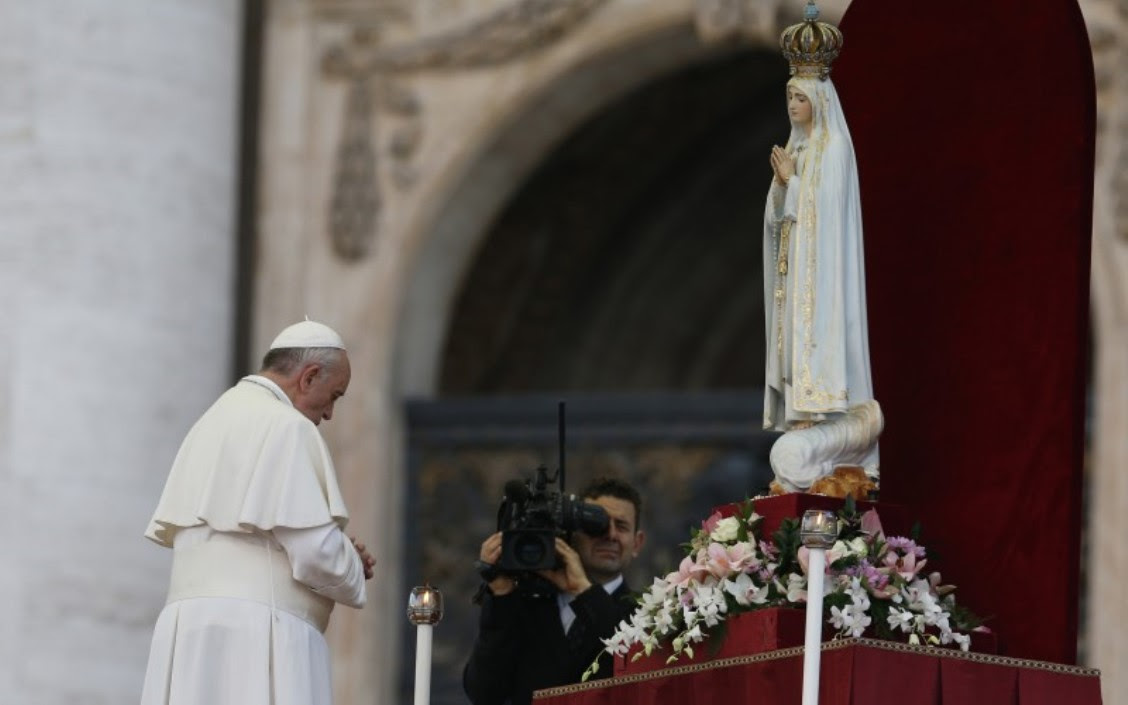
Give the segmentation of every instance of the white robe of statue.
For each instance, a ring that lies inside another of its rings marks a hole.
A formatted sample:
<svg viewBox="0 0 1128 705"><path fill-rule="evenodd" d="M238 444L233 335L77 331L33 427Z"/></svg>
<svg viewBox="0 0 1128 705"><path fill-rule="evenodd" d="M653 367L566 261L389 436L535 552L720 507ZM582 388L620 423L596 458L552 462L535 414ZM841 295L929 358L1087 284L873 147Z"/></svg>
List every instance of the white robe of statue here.
<svg viewBox="0 0 1128 705"><path fill-rule="evenodd" d="M774 179L767 200L764 222L764 270L767 354L763 428L788 432L772 448L772 465L781 484L790 491L806 489L814 480L841 465L861 465L872 478L878 475L877 437L883 426L879 407L874 401L869 360L862 225L858 177L851 139L834 86L829 79L794 77L787 84L809 98L812 111L811 134L795 124L785 149L795 160L795 173L784 187Z"/></svg>

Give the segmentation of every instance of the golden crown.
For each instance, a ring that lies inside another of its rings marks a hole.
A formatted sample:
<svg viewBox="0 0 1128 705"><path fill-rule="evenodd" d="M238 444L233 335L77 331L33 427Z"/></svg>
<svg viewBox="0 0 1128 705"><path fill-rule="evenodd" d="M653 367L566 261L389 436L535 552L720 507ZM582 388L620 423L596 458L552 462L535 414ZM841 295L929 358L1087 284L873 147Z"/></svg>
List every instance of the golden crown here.
<svg viewBox="0 0 1128 705"><path fill-rule="evenodd" d="M804 21L788 27L781 33L780 44L783 55L789 61L791 75L802 77L815 77L824 80L829 76L831 63L836 59L842 47L843 39L841 32L834 25L818 21L819 12L813 0L809 0L804 12Z"/></svg>

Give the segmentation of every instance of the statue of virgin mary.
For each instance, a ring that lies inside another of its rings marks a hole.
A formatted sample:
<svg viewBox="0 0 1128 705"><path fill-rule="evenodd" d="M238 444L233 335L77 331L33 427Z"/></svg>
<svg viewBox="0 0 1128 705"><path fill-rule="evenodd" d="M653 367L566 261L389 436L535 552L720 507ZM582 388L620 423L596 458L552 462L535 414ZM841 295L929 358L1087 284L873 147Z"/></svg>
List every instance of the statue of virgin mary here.
<svg viewBox="0 0 1128 705"><path fill-rule="evenodd" d="M767 353L763 428L786 432L773 447L770 458L779 484L787 491L807 490L813 482L842 466L861 467L871 479L878 476L877 438L883 423L879 405L874 401L869 358L861 210L858 177L851 137L829 71L841 44L841 35L833 25L815 21L819 13L811 1L804 22L786 29L780 41L793 73L785 88L792 131L785 147L774 147L770 159L774 175L767 199L764 223L765 308Z"/></svg>

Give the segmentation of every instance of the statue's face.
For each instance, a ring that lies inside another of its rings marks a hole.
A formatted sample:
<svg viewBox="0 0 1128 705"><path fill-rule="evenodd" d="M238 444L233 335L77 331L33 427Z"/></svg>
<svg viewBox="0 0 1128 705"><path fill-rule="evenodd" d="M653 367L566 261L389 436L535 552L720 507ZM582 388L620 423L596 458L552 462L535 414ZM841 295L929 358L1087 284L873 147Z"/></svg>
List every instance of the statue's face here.
<svg viewBox="0 0 1128 705"><path fill-rule="evenodd" d="M798 126L809 126L812 120L812 108L811 103L807 95L793 86L787 86L787 101L789 117L793 123Z"/></svg>

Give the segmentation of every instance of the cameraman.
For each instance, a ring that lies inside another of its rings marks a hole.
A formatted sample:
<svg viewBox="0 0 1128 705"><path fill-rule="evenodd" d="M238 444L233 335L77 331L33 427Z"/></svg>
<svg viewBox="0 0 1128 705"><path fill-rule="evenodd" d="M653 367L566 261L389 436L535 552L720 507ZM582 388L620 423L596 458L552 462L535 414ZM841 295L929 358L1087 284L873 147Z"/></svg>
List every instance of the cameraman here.
<svg viewBox="0 0 1128 705"><path fill-rule="evenodd" d="M483 591L478 637L463 675L464 689L474 705L528 705L534 690L575 683L604 647L600 639L611 637L620 621L628 618L635 606L622 574L644 543L644 534L639 528L641 497L633 487L615 478L599 478L585 487L580 497L605 509L610 519L608 532L602 536L590 536L577 530L573 535L570 544L557 537L556 550L563 567L538 573L555 587L555 594L524 594L513 577L494 575ZM488 537L481 547L480 560L493 566L501 555L501 532ZM604 654L597 677L610 676L610 658Z"/></svg>

